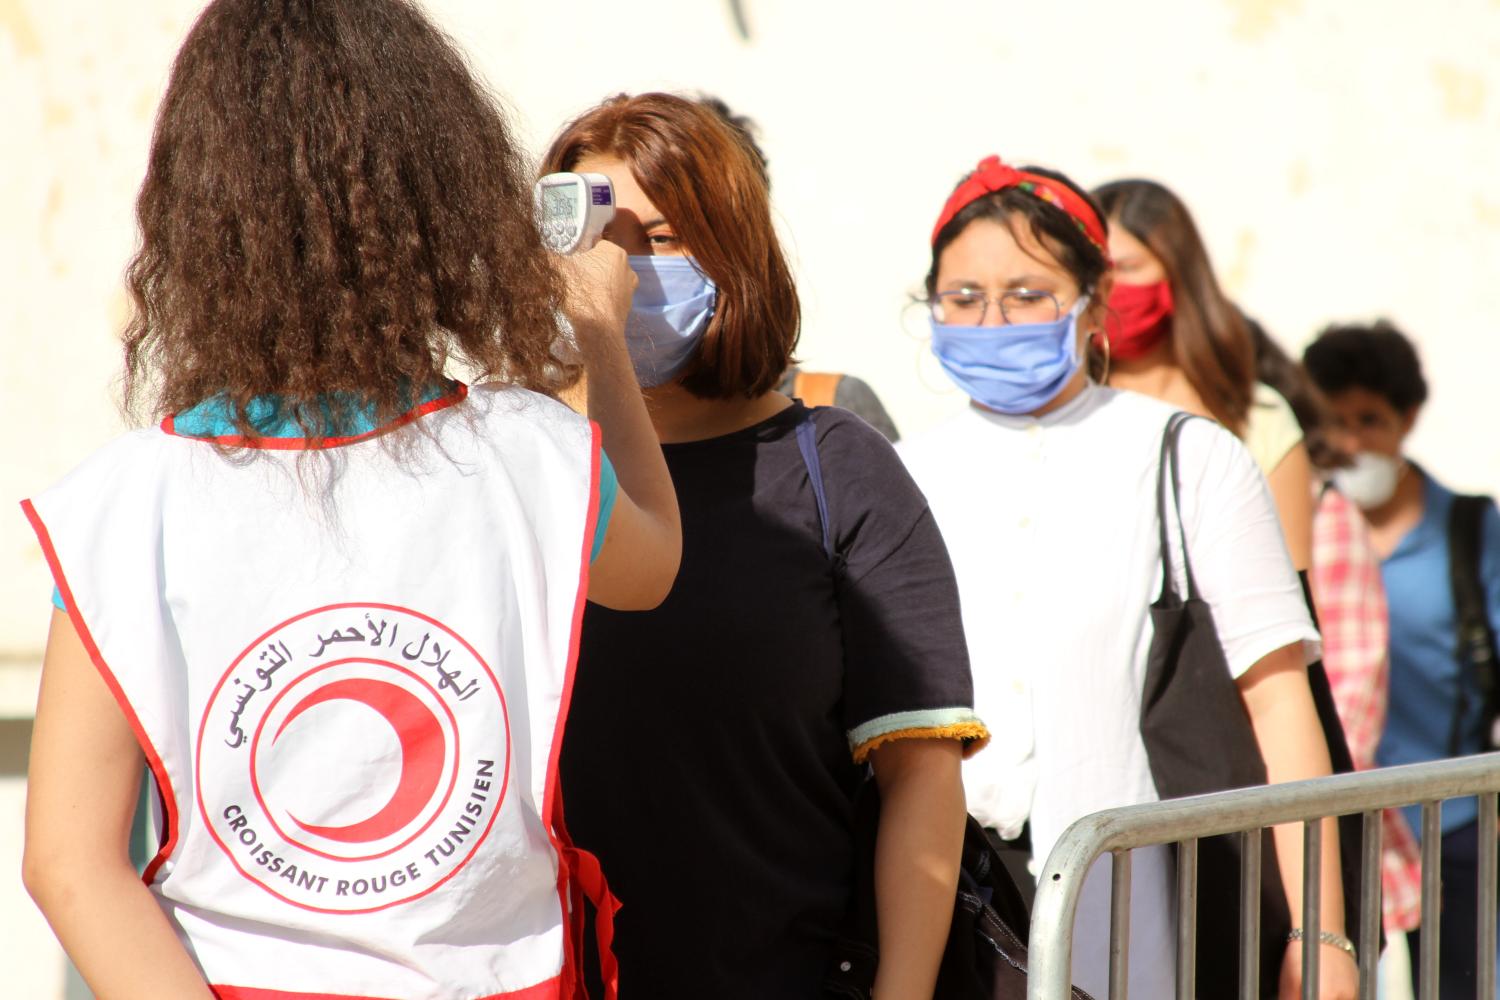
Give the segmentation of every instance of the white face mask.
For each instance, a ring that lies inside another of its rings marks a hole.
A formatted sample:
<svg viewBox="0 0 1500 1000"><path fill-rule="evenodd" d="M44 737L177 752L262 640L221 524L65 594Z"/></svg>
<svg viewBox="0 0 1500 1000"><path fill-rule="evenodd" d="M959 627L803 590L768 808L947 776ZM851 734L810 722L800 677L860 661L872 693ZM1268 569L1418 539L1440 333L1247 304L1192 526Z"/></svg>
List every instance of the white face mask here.
<svg viewBox="0 0 1500 1000"><path fill-rule="evenodd" d="M1332 477L1333 485L1345 496L1363 510L1367 511L1381 507L1392 498L1405 466L1403 460L1374 452L1361 452L1355 455L1353 463L1350 467L1334 470Z"/></svg>

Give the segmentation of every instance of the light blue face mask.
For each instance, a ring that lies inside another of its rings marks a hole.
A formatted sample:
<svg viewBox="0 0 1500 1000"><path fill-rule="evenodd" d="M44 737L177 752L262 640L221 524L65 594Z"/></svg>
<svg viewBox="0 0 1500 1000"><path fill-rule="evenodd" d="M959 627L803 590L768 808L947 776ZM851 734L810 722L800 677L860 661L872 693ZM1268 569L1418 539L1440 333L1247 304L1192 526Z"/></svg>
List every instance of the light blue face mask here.
<svg viewBox="0 0 1500 1000"><path fill-rule="evenodd" d="M716 287L691 258L668 256L632 256L628 263L639 279L625 331L627 349L640 385L647 388L663 385L676 377L690 362L713 314L716 302Z"/></svg>
<svg viewBox="0 0 1500 1000"><path fill-rule="evenodd" d="M1033 413L1057 397L1077 372L1081 364L1076 325L1090 298L1084 294L1066 314L1054 322L995 326L961 326L932 323L932 350L951 379L973 399L990 410L1013 415Z"/></svg>

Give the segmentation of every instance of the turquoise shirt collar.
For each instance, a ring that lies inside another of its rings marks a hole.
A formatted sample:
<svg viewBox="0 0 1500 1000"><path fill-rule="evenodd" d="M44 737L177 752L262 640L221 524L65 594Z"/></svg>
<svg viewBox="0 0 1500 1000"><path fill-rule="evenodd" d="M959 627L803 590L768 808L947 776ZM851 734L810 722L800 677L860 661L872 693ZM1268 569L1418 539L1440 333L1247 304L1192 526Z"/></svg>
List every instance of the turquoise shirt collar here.
<svg viewBox="0 0 1500 1000"><path fill-rule="evenodd" d="M325 446L349 443L408 422L424 414L456 403L465 397L467 388L462 382L446 380L427 387L406 412L383 425L377 424L374 404L352 393L332 393L316 397L316 418ZM218 394L163 421L162 430L180 436L215 440L223 443L251 445L253 441L243 440L232 416L230 402L226 395ZM273 447L305 446L307 439L293 408L276 394L252 398L244 414L256 433Z"/></svg>

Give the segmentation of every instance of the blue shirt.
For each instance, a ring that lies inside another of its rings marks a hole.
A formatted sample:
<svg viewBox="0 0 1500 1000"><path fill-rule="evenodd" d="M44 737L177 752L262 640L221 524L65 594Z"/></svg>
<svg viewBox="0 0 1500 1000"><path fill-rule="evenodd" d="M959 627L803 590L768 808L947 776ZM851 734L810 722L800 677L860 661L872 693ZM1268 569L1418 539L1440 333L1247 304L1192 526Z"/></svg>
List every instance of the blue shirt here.
<svg viewBox="0 0 1500 1000"><path fill-rule="evenodd" d="M1386 727L1376 753L1377 764L1389 766L1448 758L1460 691L1465 698L1465 711L1459 727L1459 747L1461 754L1478 753L1484 748L1487 722L1472 670L1462 669L1457 654L1456 614L1449 575L1448 526L1454 493L1413 467L1413 472L1424 477L1423 517L1382 563L1382 576L1388 599L1390 626L1390 692ZM1492 504L1484 514L1479 568L1490 622L1500 625L1500 513ZM1446 801L1442 814L1442 829L1446 834L1478 819L1475 798ZM1420 806L1404 810L1414 832L1420 836Z"/></svg>
<svg viewBox="0 0 1500 1000"><path fill-rule="evenodd" d="M224 397L213 397L174 417L173 428L177 434L194 437L220 437L238 434ZM377 429L374 407L338 394L320 400L321 417L326 428L337 429L338 436L353 437L370 433ZM296 438L304 435L293 414L283 408L275 397L260 397L251 401L246 414L251 424L263 437ZM600 451L599 503L590 559L596 559L601 549L618 492L617 476L608 457ZM417 401L418 406L434 400L453 390L453 384L432 385ZM55 586L51 602L57 609L66 612L67 608L59 590Z"/></svg>

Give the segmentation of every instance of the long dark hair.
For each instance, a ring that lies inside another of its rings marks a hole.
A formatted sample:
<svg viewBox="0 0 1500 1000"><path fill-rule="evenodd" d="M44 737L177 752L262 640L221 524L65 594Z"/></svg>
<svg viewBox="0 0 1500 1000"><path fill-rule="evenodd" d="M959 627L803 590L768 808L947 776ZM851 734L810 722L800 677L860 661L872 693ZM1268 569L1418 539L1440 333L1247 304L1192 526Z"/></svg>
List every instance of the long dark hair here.
<svg viewBox="0 0 1500 1000"><path fill-rule="evenodd" d="M411 405L413 395L440 379L451 357L478 373L547 392L565 386L578 373L551 357L562 287L533 220L530 171L495 101L477 82L454 46L407 0L214 0L196 21L177 56L155 127L147 173L137 204L141 245L126 274L135 310L125 334L126 402L161 415L222 395L243 435L256 436L244 409L255 396L275 396L314 440L325 435L316 400L329 394L355 395L386 419Z"/></svg>
<svg viewBox="0 0 1500 1000"><path fill-rule="evenodd" d="M1175 302L1171 339L1174 359L1215 419L1238 435L1244 433L1253 396L1255 377L1255 355L1250 333L1239 311L1224 295L1216 279L1204 243L1185 204L1165 186L1149 180L1128 179L1105 184L1093 192L1113 225L1119 225L1143 244L1163 263Z"/></svg>

